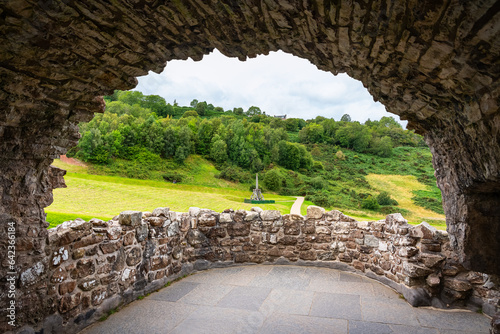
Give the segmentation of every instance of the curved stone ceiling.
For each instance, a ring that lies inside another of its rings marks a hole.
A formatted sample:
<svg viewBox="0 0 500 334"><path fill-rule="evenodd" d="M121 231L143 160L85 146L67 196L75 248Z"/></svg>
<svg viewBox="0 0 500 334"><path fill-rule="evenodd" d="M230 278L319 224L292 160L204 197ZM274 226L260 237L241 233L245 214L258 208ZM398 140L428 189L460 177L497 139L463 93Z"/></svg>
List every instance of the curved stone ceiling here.
<svg viewBox="0 0 500 334"><path fill-rule="evenodd" d="M408 0L404 1L348 0L282 0L244 1L222 0L152 1L140 0L118 1L47 1L9 0L0 3L0 99L0 189L2 193L0 216L1 220L15 220L26 235L22 249L32 256L43 257L43 241L46 235L43 208L52 202L51 189L61 185L62 172L49 166L52 160L78 141L77 123L91 119L93 113L103 111L102 95L109 94L115 89L132 89L137 83L135 78L151 71L161 72L168 60L192 58L198 60L216 48L226 55L241 59L280 50L309 60L320 69L334 73L344 72L363 83L375 99L381 101L389 111L409 121L409 127L424 135L433 153L438 185L442 190L448 227L459 261L474 270L500 274L500 222L500 115L499 111L500 39L500 2L493 0Z"/></svg>

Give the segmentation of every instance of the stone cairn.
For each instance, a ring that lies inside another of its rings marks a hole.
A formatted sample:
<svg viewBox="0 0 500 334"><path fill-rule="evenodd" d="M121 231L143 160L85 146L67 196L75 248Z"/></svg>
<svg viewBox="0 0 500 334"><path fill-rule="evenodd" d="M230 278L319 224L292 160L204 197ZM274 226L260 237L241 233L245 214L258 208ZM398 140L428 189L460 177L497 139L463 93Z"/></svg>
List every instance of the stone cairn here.
<svg viewBox="0 0 500 334"><path fill-rule="evenodd" d="M162 287L168 282L189 273L214 267L230 266L249 263L312 265L356 272L379 281L401 293L412 306L465 307L482 311L490 315L496 313L500 296L497 283L488 275L465 270L459 263L450 247L447 233L437 230L426 223L411 227L399 213L388 215L385 220L359 222L335 210L327 212L321 207L309 206L306 215L281 215L279 211L254 208L250 210L226 210L220 213L206 209L192 208L186 213L173 212L166 208L157 208L151 213L127 211L107 222L98 219L69 221L49 230L46 258L20 274L21 289L44 280L50 292L47 302L51 313L38 323L24 326L21 330L60 328L66 333L76 332L94 322L112 309L133 301L138 297ZM37 312L35 304L29 307Z"/></svg>

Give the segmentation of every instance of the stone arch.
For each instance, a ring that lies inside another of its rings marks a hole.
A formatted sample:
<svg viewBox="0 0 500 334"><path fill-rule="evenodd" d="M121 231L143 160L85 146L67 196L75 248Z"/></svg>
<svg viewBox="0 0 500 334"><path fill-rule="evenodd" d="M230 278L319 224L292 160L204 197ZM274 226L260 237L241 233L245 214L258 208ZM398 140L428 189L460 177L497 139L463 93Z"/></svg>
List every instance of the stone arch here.
<svg viewBox="0 0 500 334"><path fill-rule="evenodd" d="M375 99L381 101L389 111L409 121L409 127L424 135L432 151L438 184L442 191L447 222L453 245L462 263L475 270L499 275L500 266L489 258L493 253L481 249L499 250L499 238L485 238L491 228L498 232L499 219L495 209L499 203L500 119L499 104L500 6L496 0L472 1L451 0L435 1L288 0L244 1L215 0L209 3L197 0L162 3L158 1L126 1L109 4L103 1L74 2L69 0L32 2L25 0L9 0L0 4L1 37L0 62L0 97L4 102L0 108L0 218L2 222L16 222L18 270L23 271L34 263L47 261L44 249L47 233L43 208L52 202L52 188L63 186L63 171L49 167L52 160L78 141L77 122L91 119L94 112L103 112L102 95L109 94L115 89L130 89L136 85L136 77L151 71L160 72L169 60L191 58L198 60L215 48L228 56L243 59L277 50L281 50L309 60L319 68L333 73L344 72L362 82ZM36 293L36 284L25 291L43 302L45 293ZM8 235L7 225L2 223L2 235ZM7 270L2 267L0 276L5 278Z"/></svg>

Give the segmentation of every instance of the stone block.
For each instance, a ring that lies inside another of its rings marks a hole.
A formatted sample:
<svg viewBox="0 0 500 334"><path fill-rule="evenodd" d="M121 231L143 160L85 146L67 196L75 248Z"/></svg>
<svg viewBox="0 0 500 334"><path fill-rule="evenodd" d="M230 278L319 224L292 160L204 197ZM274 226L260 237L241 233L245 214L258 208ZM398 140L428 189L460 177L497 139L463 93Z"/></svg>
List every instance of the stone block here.
<svg viewBox="0 0 500 334"><path fill-rule="evenodd" d="M60 284L59 285L59 294L61 295L65 295L66 293L70 293L75 289L76 285L76 281L71 281L67 282L64 282Z"/></svg>
<svg viewBox="0 0 500 334"><path fill-rule="evenodd" d="M158 227L163 226L166 220L166 218L162 216L161 217L157 217L153 216L146 219L146 220L150 225L154 227Z"/></svg>
<svg viewBox="0 0 500 334"><path fill-rule="evenodd" d="M139 243L147 239L149 231L148 225L146 223L142 223L142 222L138 225L136 225L136 229L135 230L136 234L136 238Z"/></svg>
<svg viewBox="0 0 500 334"><path fill-rule="evenodd" d="M450 278L446 277L444 280L444 286L449 289L455 291L464 292L468 291L472 289L472 285L466 280L455 278Z"/></svg>
<svg viewBox="0 0 500 334"><path fill-rule="evenodd" d="M169 213L170 209L167 207L162 207L154 209L151 215L151 216L156 217L162 217L169 218Z"/></svg>
<svg viewBox="0 0 500 334"><path fill-rule="evenodd" d="M82 259L77 262L76 266L71 272L71 278L75 279L79 278L83 278L93 274L95 273L95 267L94 260L92 259Z"/></svg>
<svg viewBox="0 0 500 334"><path fill-rule="evenodd" d="M321 219L325 213L325 209L321 207L315 206L309 206L307 209L307 219Z"/></svg>
<svg viewBox="0 0 500 334"><path fill-rule="evenodd" d="M437 231L437 229L426 222L423 222L418 225L410 229L410 235L413 237L424 239L434 239Z"/></svg>
<svg viewBox="0 0 500 334"><path fill-rule="evenodd" d="M60 267L55 270L54 271L51 277L50 282L53 283L61 283L65 281L67 279L68 275L67 271Z"/></svg>
<svg viewBox="0 0 500 334"><path fill-rule="evenodd" d="M134 247L136 248L132 248L127 254L126 259L126 264L129 266L134 266L140 262L142 258L142 252L140 248L138 247Z"/></svg>
<svg viewBox="0 0 500 334"><path fill-rule="evenodd" d="M100 248L103 253L106 254L112 253L117 251L121 246L122 248L122 242L120 239L119 241L109 242L104 242L100 244Z"/></svg>
<svg viewBox="0 0 500 334"><path fill-rule="evenodd" d="M303 260L306 260L313 261L317 259L317 255L316 251L312 250L307 251L299 252L299 258Z"/></svg>
<svg viewBox="0 0 500 334"><path fill-rule="evenodd" d="M364 245L367 246L377 248L379 247L379 239L372 235L365 235L364 238Z"/></svg>
<svg viewBox="0 0 500 334"><path fill-rule="evenodd" d="M408 221L399 213L393 213L395 214L390 214L386 216L386 224L390 226L395 226L393 225L399 226L403 226L408 225Z"/></svg>
<svg viewBox="0 0 500 334"><path fill-rule="evenodd" d="M265 210L260 213L260 215L261 219L265 221L271 221L276 220L281 218L281 214L280 211L276 210Z"/></svg>
<svg viewBox="0 0 500 334"><path fill-rule="evenodd" d="M82 297L81 291L77 293L72 295L66 295L61 298L59 305L59 309L60 313L65 313L77 307L81 302L81 295Z"/></svg>
<svg viewBox="0 0 500 334"><path fill-rule="evenodd" d="M259 212L251 211L246 211L246 214L244 220L247 221L252 221L258 219L260 216Z"/></svg>
<svg viewBox="0 0 500 334"><path fill-rule="evenodd" d="M200 215L201 209L197 207L190 207L188 212L189 216L194 217L198 217L199 213Z"/></svg>
<svg viewBox="0 0 500 334"><path fill-rule="evenodd" d="M435 287L439 286L441 281L438 275L436 274L430 274L426 279L426 283L431 287Z"/></svg>
<svg viewBox="0 0 500 334"><path fill-rule="evenodd" d="M137 226L141 224L142 218L142 212L138 211L124 211L120 213L119 218L119 222L121 225L132 226Z"/></svg>
<svg viewBox="0 0 500 334"><path fill-rule="evenodd" d="M411 278L424 277L425 277L433 272L434 271L430 269L413 263L408 262L404 262L406 263L403 263L403 270L404 274Z"/></svg>
<svg viewBox="0 0 500 334"><path fill-rule="evenodd" d="M83 291L89 291L93 289L99 285L99 281L98 280L94 278L90 278L83 281L77 286Z"/></svg>
<svg viewBox="0 0 500 334"><path fill-rule="evenodd" d="M233 220L230 213L221 213L219 219L220 223L229 223L233 222Z"/></svg>
<svg viewBox="0 0 500 334"><path fill-rule="evenodd" d="M198 220L198 225L203 227L206 226L211 227L216 226L217 222L217 221L216 217L212 214L203 213L205 214L201 214Z"/></svg>

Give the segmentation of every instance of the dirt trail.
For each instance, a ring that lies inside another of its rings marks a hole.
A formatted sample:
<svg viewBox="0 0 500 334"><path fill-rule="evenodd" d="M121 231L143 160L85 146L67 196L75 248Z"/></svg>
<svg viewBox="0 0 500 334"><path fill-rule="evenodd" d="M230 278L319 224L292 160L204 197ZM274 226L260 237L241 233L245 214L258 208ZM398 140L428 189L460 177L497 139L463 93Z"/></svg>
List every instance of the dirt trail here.
<svg viewBox="0 0 500 334"><path fill-rule="evenodd" d="M68 164L73 165L79 166L86 167L86 165L85 163L78 160L74 158L65 157L67 156L65 155L61 155L60 158L61 161Z"/></svg>
<svg viewBox="0 0 500 334"><path fill-rule="evenodd" d="M290 214L294 214L301 215L301 205L302 205L304 201L304 197L297 197L297 198L293 205L292 206L291 211L290 209Z"/></svg>

